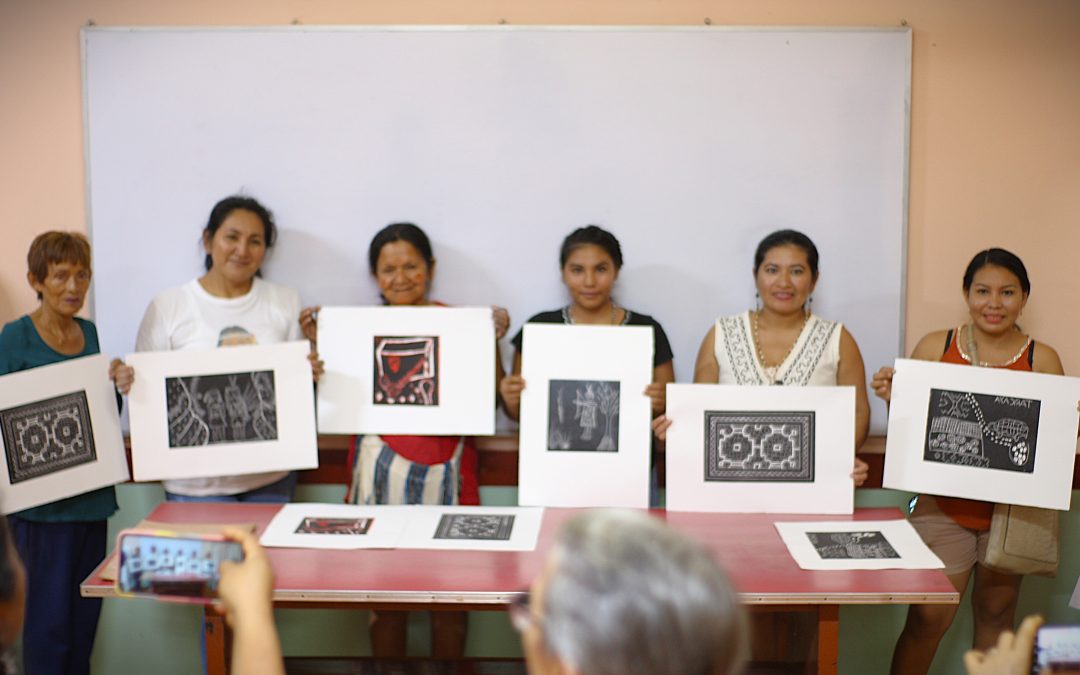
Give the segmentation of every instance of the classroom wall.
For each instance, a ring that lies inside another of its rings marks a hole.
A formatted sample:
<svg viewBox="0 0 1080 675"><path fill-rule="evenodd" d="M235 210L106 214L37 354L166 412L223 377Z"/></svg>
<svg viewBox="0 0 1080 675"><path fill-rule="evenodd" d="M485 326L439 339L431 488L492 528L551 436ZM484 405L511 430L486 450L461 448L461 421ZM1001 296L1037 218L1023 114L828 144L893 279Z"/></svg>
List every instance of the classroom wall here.
<svg viewBox="0 0 1080 675"><path fill-rule="evenodd" d="M958 280L968 259L979 248L996 244L1015 250L1032 267L1033 299L1023 318L1025 328L1061 351L1067 372L1080 372L1080 349L1069 344L1080 331L1080 313L1069 311L1077 284L1071 262L1080 240L1080 46L1080 4L1069 0L819 0L557 0L502 2L494 0L431 0L346 2L342 0L195 0L174 3L115 0L0 0L0 177L4 198L0 200L0 319L7 321L35 306L25 282L25 251L34 234L48 228L85 229L86 212L78 29L90 20L99 25L186 25L387 23L524 24L702 24L707 18L716 25L896 25L906 21L913 29L913 92L908 263L907 342L909 350L923 333L964 319Z"/></svg>
<svg viewBox="0 0 1080 675"><path fill-rule="evenodd" d="M1034 297L1022 320L1025 329L1060 350L1067 372L1080 374L1080 312L1074 311L1077 282L1074 259L1080 244L1080 44L1080 4L1072 0L633 0L409 0L188 0L174 3L115 0L0 0L0 241L0 320L7 321L35 307L33 295L25 284L25 251L34 234L49 228L85 230L85 209L79 28L91 20L99 25L187 25L388 23L515 24L702 24L707 18L716 25L907 25L913 26L913 72L906 344L909 350L927 330L960 323L965 317L958 280L972 253L991 244L1012 249L1030 265ZM882 655L899 626L895 609L857 608L844 612L844 634L870 620L880 639L844 642L844 672L881 672ZM1027 581L1022 611L1060 607L1080 563L1068 556L1059 581ZM1066 542L1080 533L1075 511L1065 522ZM961 617L950 652L956 655L966 630ZM1058 620L1077 620L1076 612L1055 609ZM899 495L882 491L882 500L899 501ZM110 653L121 646L112 639L103 648ZM940 658L938 672L955 672ZM147 227L153 227L155 214L147 213ZM129 485L122 494L147 489ZM147 251L131 255L159 255L163 252ZM146 508L136 499L132 509Z"/></svg>

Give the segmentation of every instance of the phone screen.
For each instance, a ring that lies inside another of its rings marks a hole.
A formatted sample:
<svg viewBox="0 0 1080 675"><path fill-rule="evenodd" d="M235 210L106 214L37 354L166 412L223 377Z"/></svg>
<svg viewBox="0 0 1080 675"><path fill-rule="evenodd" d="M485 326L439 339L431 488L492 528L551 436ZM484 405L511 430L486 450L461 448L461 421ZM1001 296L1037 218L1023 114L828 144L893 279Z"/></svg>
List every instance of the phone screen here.
<svg viewBox="0 0 1080 675"><path fill-rule="evenodd" d="M220 563L225 560L238 561L243 560L243 550L238 542L214 538L185 537L131 532L120 536L120 554L117 581L120 592L141 595L161 596L208 601L216 596L220 575Z"/></svg>
<svg viewBox="0 0 1080 675"><path fill-rule="evenodd" d="M1040 627L1036 636L1036 640L1032 671L1035 675L1039 675L1044 669L1048 669L1052 673L1080 673L1080 626L1049 625Z"/></svg>

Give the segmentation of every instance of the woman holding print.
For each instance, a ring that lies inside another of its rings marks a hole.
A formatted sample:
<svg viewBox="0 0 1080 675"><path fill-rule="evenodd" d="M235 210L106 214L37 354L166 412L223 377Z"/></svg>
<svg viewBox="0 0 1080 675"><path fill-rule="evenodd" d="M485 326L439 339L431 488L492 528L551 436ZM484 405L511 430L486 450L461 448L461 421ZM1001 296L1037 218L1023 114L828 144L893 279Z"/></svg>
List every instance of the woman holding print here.
<svg viewBox="0 0 1080 675"><path fill-rule="evenodd" d="M753 271L759 305L757 309L718 319L703 340L695 363L694 382L755 386L853 386L855 390L855 451L868 437L870 415L863 360L855 340L840 323L824 319L812 313L810 306L813 292L819 277L819 253L813 241L803 233L793 230L780 230L770 234L760 241L755 251ZM754 634L793 633L804 638L792 642L795 650L810 649L811 627L804 615L784 613L754 616ZM866 481L869 466L856 457L851 477L857 486ZM769 659L777 657L768 643L756 642L754 659ZM654 420L654 431L663 439L671 423L665 416Z"/></svg>
<svg viewBox="0 0 1080 675"><path fill-rule="evenodd" d="M136 351L159 351L212 348L249 344L271 344L301 339L299 320L301 301L296 290L261 279L260 268L276 237L276 227L271 212L254 198L242 196L230 196L218 202L213 208L202 234L206 272L201 277L161 293L152 300L143 317L136 341ZM166 498L171 501L227 501L283 503L289 501L296 483L295 472L269 472L242 475L165 481ZM321 367L313 355L313 375L316 379Z"/></svg>
<svg viewBox="0 0 1080 675"><path fill-rule="evenodd" d="M819 317L811 312L812 294L819 277L819 253L811 239L799 231L781 230L769 234L759 243L755 252L753 271L760 306L755 310L718 319L703 340L695 363L694 382L744 385L823 386L853 386L855 390L855 451L868 437L870 413L866 389L864 365L858 345L842 324ZM867 477L868 465L856 458L852 478L860 486ZM664 418L653 422L658 435L664 436L671 421Z"/></svg>
<svg viewBox="0 0 1080 675"><path fill-rule="evenodd" d="M651 399L653 415L662 414L665 408L666 384L675 381L672 350L666 334L658 322L650 316L635 312L616 304L611 294L623 263L622 251L618 240L609 232L595 225L590 225L574 231L564 239L560 251L560 265L563 282L569 292L571 303L560 309L543 312L530 318L527 323L539 323L593 325L631 325L652 327L654 333L653 380L644 393ZM519 418L521 395L526 383L521 376L522 342L522 330L511 339L515 347L513 374L504 378L500 386L500 393L507 415L515 420Z"/></svg>
<svg viewBox="0 0 1080 675"><path fill-rule="evenodd" d="M110 486L12 514L8 520L16 549L26 568L26 609L22 648L26 672L36 674L90 673L90 659L102 600L80 597L79 585L105 556L107 519L118 509L114 488ZM77 316L84 303L92 275L90 245L82 234L52 231L36 236L29 249L27 279L40 301L38 309L4 326L0 336L0 376L99 353L98 335L93 323ZM111 361L109 375L121 392L126 393L132 384L132 371L118 360Z"/></svg>
<svg viewBox="0 0 1080 675"><path fill-rule="evenodd" d="M1030 295L1030 283L1025 266L1017 256L998 247L978 252L964 272L962 287L969 314L969 322L954 329L935 331L921 338L910 357L916 359L1063 375L1062 364L1055 350L1025 334L1016 323ZM974 619L974 648L981 650L992 648L1002 631L1012 629L1022 576L988 568L985 560L993 503L937 496L921 495L917 500L909 521L945 565L945 572L962 596L975 570L972 600ZM950 605L911 605L893 655L892 674L927 673L939 643L954 618L958 607ZM875 394L889 402L894 369L884 366L872 378Z"/></svg>
<svg viewBox="0 0 1080 675"><path fill-rule="evenodd" d="M353 483L350 487L347 500L353 503L388 503L399 493L407 501L410 494L430 492L426 490L405 491L403 484L412 472L405 468L412 465L443 466L447 472L458 471L460 488L453 493L441 492L439 503L454 502L453 494L458 494L457 504L478 505L477 452L472 439L459 437L364 435L352 439L349 464L353 469ZM368 258L370 272L378 287L385 306L396 307L442 305L430 299L431 285L435 274L436 262L429 239L422 229L411 223L394 223L377 232L369 245ZM400 658L406 654L406 612L380 611L373 618L371 632L373 655L380 658ZM466 612L432 612L432 653L435 658L459 658L464 654L467 620ZM314 343L316 337L318 306L302 310L300 323L306 336ZM504 336L509 325L509 316L505 309L492 307L496 342ZM384 472L367 472L363 467L376 463L390 468ZM495 387L504 373L497 357ZM424 472L430 480L435 472Z"/></svg>

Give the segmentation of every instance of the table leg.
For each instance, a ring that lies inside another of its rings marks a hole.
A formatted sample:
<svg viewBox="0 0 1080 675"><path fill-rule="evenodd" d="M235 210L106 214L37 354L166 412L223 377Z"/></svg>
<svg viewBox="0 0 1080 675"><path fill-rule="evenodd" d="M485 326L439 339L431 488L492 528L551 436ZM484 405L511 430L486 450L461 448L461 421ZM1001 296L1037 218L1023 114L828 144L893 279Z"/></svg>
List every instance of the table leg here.
<svg viewBox="0 0 1080 675"><path fill-rule="evenodd" d="M836 675L838 671L839 631L839 605L818 605L817 611L818 621L818 663L817 674L822 675Z"/></svg>
<svg viewBox="0 0 1080 675"><path fill-rule="evenodd" d="M226 624L224 615L208 605L204 611L204 622L207 675L227 675L229 671L228 656L232 636Z"/></svg>

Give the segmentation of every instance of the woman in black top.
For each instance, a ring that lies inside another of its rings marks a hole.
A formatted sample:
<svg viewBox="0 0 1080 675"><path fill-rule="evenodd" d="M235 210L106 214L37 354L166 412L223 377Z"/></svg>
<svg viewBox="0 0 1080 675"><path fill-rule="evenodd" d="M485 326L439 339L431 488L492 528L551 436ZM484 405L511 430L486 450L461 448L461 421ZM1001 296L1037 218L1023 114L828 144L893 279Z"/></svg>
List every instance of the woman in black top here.
<svg viewBox="0 0 1080 675"><path fill-rule="evenodd" d="M666 404L665 396L666 384L674 381L673 354L667 336L659 323L649 316L634 312L616 304L611 293L623 261L619 242L612 234L594 224L572 232L563 242L560 253L560 263L563 281L570 293L571 303L561 309L540 313L529 319L528 323L652 326L654 335L654 367L653 380L644 393L650 397L654 416L663 414ZM515 350L512 374L502 379L499 389L506 413L513 419L517 419L520 411L520 401L525 382L521 375L522 330L512 340Z"/></svg>

